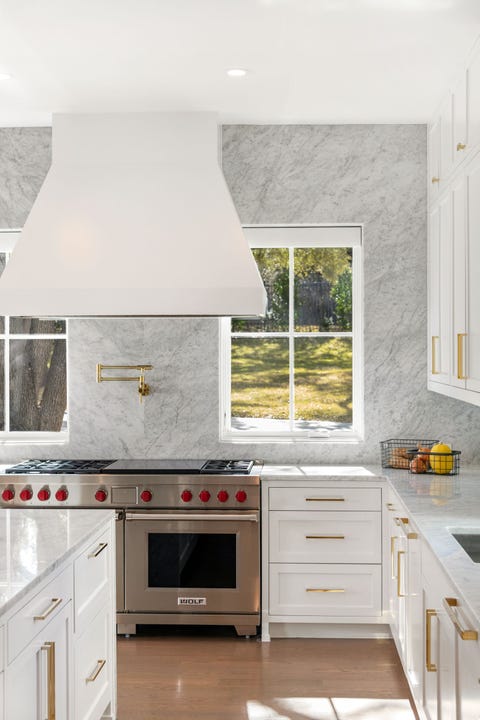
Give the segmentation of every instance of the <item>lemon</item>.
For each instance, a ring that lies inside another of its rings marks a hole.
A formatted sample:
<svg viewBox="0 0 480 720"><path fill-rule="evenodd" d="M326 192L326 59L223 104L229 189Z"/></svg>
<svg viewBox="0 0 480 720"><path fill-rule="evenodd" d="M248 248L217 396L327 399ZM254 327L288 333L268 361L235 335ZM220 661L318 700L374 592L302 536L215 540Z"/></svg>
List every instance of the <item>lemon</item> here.
<svg viewBox="0 0 480 720"><path fill-rule="evenodd" d="M447 445L442 443L439 443L432 446L430 458L430 465L435 474L449 474L453 468L453 457L451 448ZM434 453L442 453L437 455Z"/></svg>

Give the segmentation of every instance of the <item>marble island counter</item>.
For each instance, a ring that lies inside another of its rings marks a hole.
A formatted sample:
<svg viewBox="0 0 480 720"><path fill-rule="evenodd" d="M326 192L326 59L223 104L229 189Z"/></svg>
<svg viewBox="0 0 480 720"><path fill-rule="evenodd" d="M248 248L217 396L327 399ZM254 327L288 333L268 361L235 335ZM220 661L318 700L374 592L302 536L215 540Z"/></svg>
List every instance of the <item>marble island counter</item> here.
<svg viewBox="0 0 480 720"><path fill-rule="evenodd" d="M44 510L0 509L0 618L57 567L75 553L78 548L101 529L109 519L114 517L113 511L105 510Z"/></svg>

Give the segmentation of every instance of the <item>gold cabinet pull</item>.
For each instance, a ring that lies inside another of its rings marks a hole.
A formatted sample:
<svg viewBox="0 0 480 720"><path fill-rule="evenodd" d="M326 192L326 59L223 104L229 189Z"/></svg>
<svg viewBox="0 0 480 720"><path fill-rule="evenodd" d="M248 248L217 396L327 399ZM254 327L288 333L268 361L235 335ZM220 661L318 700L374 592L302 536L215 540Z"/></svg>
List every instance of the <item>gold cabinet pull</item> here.
<svg viewBox="0 0 480 720"><path fill-rule="evenodd" d="M331 497L306 497L305 500L307 502L341 502L345 501L345 498Z"/></svg>
<svg viewBox="0 0 480 720"><path fill-rule="evenodd" d="M462 150L466 149L466 144L464 144L460 142L458 142L456 148L457 151L464 151Z"/></svg>
<svg viewBox="0 0 480 720"><path fill-rule="evenodd" d="M408 525L409 523L409 519L404 517L396 517L395 520L395 524L400 527L401 527L404 525Z"/></svg>
<svg viewBox="0 0 480 720"><path fill-rule="evenodd" d="M433 375L440 374L438 370L436 368L436 341L439 340L439 336L432 336L431 343L431 374Z"/></svg>
<svg viewBox="0 0 480 720"><path fill-rule="evenodd" d="M431 180L432 184L435 184L440 182L440 178L436 176L433 176Z"/></svg>
<svg viewBox="0 0 480 720"><path fill-rule="evenodd" d="M462 380L467 379L467 377L464 373L464 343L463 339L468 335L465 333L458 333L457 336L457 379Z"/></svg>
<svg viewBox="0 0 480 720"><path fill-rule="evenodd" d="M306 592L330 593L344 593L346 589L340 588L306 588Z"/></svg>
<svg viewBox="0 0 480 720"><path fill-rule="evenodd" d="M47 699L48 706L47 715L47 720L56 720L56 708L55 685L55 642L46 642L41 646L41 650L47 652L47 686L48 684Z"/></svg>
<svg viewBox="0 0 480 720"><path fill-rule="evenodd" d="M52 598L51 604L43 614L34 616L34 621L43 621L62 603L63 599L61 598Z"/></svg>
<svg viewBox="0 0 480 720"><path fill-rule="evenodd" d="M405 555L405 551L397 551L397 596L400 598L407 596L405 594L401 593L401 556Z"/></svg>
<svg viewBox="0 0 480 720"><path fill-rule="evenodd" d="M398 538L398 536L391 536L390 540L391 562L391 575L392 579L396 578L394 566L395 548L395 542Z"/></svg>
<svg viewBox="0 0 480 720"><path fill-rule="evenodd" d="M88 559L96 558L99 555L107 548L108 544L109 543L99 543L98 547L91 553L88 555Z"/></svg>
<svg viewBox="0 0 480 720"><path fill-rule="evenodd" d="M345 535L307 535L306 534L305 539L331 539L336 540L341 539L345 539Z"/></svg>
<svg viewBox="0 0 480 720"><path fill-rule="evenodd" d="M98 659L97 662L95 669L93 671L85 680L86 683L90 683L95 681L99 675L106 663L106 659Z"/></svg>
<svg viewBox="0 0 480 720"><path fill-rule="evenodd" d="M436 664L432 663L431 652L431 619L437 616L436 610L432 609L426 609L426 624L425 622L426 630L425 636L426 638L426 668L427 672L437 672Z"/></svg>
<svg viewBox="0 0 480 720"><path fill-rule="evenodd" d="M394 511L394 504L389 502L385 504L387 505L386 506L389 511Z"/></svg>
<svg viewBox="0 0 480 720"><path fill-rule="evenodd" d="M456 612L454 608L459 606L458 599L446 597L443 601L444 607L458 634L462 640L478 640L478 632L475 630L462 628Z"/></svg>

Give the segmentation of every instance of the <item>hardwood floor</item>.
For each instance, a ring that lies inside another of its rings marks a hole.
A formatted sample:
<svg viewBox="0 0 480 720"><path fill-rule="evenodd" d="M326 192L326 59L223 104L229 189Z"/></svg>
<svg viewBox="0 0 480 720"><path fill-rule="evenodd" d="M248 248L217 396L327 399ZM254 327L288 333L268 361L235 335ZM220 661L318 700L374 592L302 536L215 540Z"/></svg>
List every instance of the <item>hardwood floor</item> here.
<svg viewBox="0 0 480 720"><path fill-rule="evenodd" d="M393 642L388 640L278 639L268 643L238 638L228 629L179 630L153 628L128 640L122 637L118 641L118 720L393 720L413 720L416 716L410 707L409 692Z"/></svg>

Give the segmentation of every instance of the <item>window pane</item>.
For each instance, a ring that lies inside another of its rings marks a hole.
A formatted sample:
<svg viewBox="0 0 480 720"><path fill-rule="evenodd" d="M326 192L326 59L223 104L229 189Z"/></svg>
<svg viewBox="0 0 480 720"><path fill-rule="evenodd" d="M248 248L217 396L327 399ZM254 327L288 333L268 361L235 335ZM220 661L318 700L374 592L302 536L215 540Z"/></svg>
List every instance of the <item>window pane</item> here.
<svg viewBox="0 0 480 720"><path fill-rule="evenodd" d="M311 428L311 421L319 421L324 426L329 423L352 423L352 338L308 338L295 338L295 413L296 429Z"/></svg>
<svg viewBox="0 0 480 720"><path fill-rule="evenodd" d="M17 334L61 334L66 332L66 324L65 320L55 319L44 320L37 318L15 317L10 317L10 332Z"/></svg>
<svg viewBox="0 0 480 720"><path fill-rule="evenodd" d="M295 331L300 332L319 332L352 331L352 248L295 248L294 253L294 263Z"/></svg>
<svg viewBox="0 0 480 720"><path fill-rule="evenodd" d="M4 399L5 395L4 386L4 342L3 339L0 343L0 431L5 430L4 417L4 407L5 403Z"/></svg>
<svg viewBox="0 0 480 720"><path fill-rule="evenodd" d="M256 248L252 250L264 283L268 299L266 318L254 319L232 319L232 332L252 331L256 332L269 331L288 331L289 321L289 254L287 248Z"/></svg>
<svg viewBox="0 0 480 720"><path fill-rule="evenodd" d="M288 420L289 414L289 342L287 338L266 339L232 338L231 369L231 404L232 426L238 429L252 429L258 427L256 423L245 420L262 418L268 421L281 419ZM268 422L262 422L262 428L267 429Z"/></svg>
<svg viewBox="0 0 480 720"><path fill-rule="evenodd" d="M7 257L5 253L0 253L0 277L5 268L6 264ZM3 333L5 330L5 325L4 318L2 315L0 318L0 333ZM2 423L3 421L3 410L2 411ZM2 403L2 408L3 408L3 404ZM3 399L3 394L2 397Z"/></svg>
<svg viewBox="0 0 480 720"><path fill-rule="evenodd" d="M66 408L66 340L51 340L11 340L10 345L10 430L15 431L61 431Z"/></svg>

